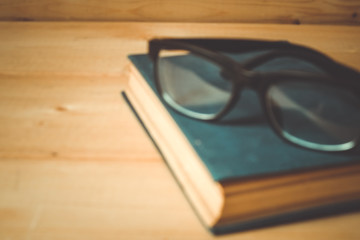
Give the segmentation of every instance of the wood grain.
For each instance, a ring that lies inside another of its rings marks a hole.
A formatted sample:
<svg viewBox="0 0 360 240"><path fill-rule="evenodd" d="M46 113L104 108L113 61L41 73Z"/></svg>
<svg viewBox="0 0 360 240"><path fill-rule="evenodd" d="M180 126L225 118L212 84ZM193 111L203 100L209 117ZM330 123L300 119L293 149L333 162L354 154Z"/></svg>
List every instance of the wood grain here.
<svg viewBox="0 0 360 240"><path fill-rule="evenodd" d="M40 21L69 20L102 21L149 21L194 22L225 22L248 23L288 23L292 24L309 23L337 24L352 25L360 23L360 2L356 0L309 0L305 1L301 0L275 0L273 1L261 0L250 1L246 0L185 0L181 1L173 0L157 0L139 1L131 0L125 1L101 0L79 0L75 1L67 0L56 0L58 1L46 0L28 1L22 0L0 0L0 20L42 20Z"/></svg>
<svg viewBox="0 0 360 240"><path fill-rule="evenodd" d="M119 94L126 81L122 74L127 54L146 52L146 40L154 37L168 36L237 37L273 39L286 39L316 48L360 71L360 27L348 26L234 24L129 23L48 23L0 22L0 239L189 239L215 239L200 223L156 150L122 99ZM354 240L360 239L360 214L356 212L342 215L223 236L219 239L290 239L347 239Z"/></svg>

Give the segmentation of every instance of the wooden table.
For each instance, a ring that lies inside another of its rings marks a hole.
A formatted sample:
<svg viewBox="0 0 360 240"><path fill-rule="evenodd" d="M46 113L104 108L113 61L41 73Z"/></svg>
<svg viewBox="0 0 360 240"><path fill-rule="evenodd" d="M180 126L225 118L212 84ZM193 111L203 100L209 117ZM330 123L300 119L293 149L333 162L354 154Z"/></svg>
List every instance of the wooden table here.
<svg viewBox="0 0 360 240"><path fill-rule="evenodd" d="M146 41L153 37L171 36L176 37L205 36L282 39L311 46L326 53L340 61L360 70L360 27L283 25L141 23L66 23L0 22L0 239L103 239L241 239L245 240L264 239L360 239L360 213L353 213L216 237L212 236L200 223L156 150L120 96L120 92L127 81L121 74L127 61L126 56L131 53L141 53L146 51Z"/></svg>

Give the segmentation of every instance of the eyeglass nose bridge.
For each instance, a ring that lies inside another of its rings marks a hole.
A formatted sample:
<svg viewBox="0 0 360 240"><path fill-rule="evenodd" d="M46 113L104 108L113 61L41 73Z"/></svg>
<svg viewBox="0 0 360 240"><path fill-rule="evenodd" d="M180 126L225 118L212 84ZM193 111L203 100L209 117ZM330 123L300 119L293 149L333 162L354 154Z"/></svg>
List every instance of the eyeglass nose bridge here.
<svg viewBox="0 0 360 240"><path fill-rule="evenodd" d="M233 71L225 71L225 76L232 79L235 82L233 83L237 85L240 87L244 87L257 88L259 80L259 75L256 73L252 71L245 69L242 65L238 64L231 70Z"/></svg>

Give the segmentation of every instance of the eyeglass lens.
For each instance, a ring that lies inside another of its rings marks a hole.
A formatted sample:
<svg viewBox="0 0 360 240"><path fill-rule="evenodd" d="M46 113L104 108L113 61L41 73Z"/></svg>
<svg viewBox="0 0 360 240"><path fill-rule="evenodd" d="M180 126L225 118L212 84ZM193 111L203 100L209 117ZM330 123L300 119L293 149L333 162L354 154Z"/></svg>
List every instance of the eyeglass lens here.
<svg viewBox="0 0 360 240"><path fill-rule="evenodd" d="M360 98L350 91L333 86L310 81L282 81L270 87L266 96L269 109L277 123L278 127L282 130L284 135L290 140L298 144L313 148L318 148L324 146L340 148L336 150L346 150L352 148L360 132Z"/></svg>
<svg viewBox="0 0 360 240"><path fill-rule="evenodd" d="M204 116L211 116L220 112L227 104L232 94L232 84L221 74L221 67L214 63L201 57L185 51L168 51L164 50L160 52L158 64L158 77L162 91L163 98L172 105L186 112L200 114Z"/></svg>

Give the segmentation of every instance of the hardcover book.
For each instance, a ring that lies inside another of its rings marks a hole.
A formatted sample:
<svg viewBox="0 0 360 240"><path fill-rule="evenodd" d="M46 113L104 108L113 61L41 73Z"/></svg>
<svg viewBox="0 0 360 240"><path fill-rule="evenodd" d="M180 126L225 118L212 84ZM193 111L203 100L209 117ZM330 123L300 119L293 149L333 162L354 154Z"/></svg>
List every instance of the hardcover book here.
<svg viewBox="0 0 360 240"><path fill-rule="evenodd" d="M216 234L261 227L358 209L360 196L360 153L356 152L339 154L319 152L303 149L286 143L271 130L262 116L259 104L251 91L245 92L231 119L226 119L218 123L205 122L188 118L177 113L163 103L159 97L155 87L152 61L146 54L129 56L130 62L128 70L128 85L123 94L125 99L159 150L199 218L208 229Z"/></svg>

